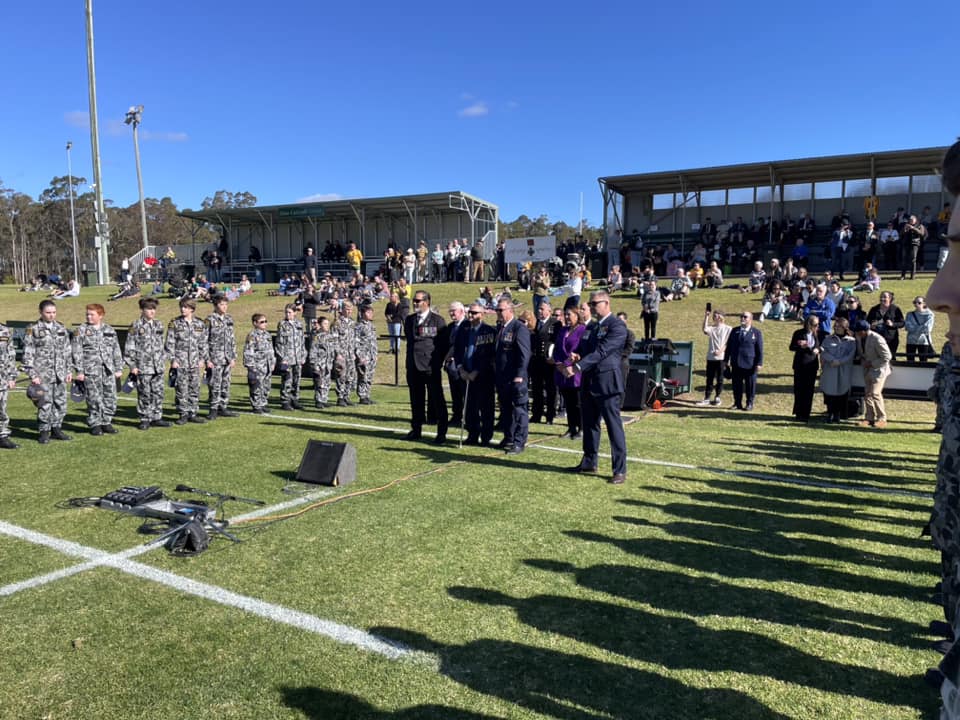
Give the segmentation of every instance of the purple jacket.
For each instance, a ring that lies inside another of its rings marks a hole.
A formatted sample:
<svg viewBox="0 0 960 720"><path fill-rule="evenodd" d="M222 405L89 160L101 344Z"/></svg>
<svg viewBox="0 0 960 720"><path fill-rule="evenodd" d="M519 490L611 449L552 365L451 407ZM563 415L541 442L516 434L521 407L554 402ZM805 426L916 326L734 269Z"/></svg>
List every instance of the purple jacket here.
<svg viewBox="0 0 960 720"><path fill-rule="evenodd" d="M580 322L572 331L567 327L561 327L557 329L557 334L554 346L553 358L558 368L570 364L569 359L571 354L577 351L581 338L586 330L586 325ZM573 377L568 378L558 369L555 373L556 385L560 388L575 388L581 386L581 373L575 373Z"/></svg>

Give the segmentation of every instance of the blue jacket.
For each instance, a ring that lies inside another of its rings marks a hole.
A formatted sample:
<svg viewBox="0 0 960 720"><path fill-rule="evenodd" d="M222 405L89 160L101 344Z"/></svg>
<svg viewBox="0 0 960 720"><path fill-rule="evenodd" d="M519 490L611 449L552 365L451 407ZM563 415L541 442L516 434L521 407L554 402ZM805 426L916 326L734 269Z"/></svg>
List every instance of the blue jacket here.
<svg viewBox="0 0 960 720"><path fill-rule="evenodd" d="M495 379L498 385L508 385L512 383L514 378L519 377L526 381L528 377L528 368L531 356L531 349L530 332L526 325L515 318L501 328L497 336L495 360Z"/></svg>
<svg viewBox="0 0 960 720"><path fill-rule="evenodd" d="M627 337L627 327L616 315L610 314L601 322L589 324L581 339L578 354L582 357L578 364L582 375L582 385L591 395L599 397L618 395L624 390L624 381L622 373L621 356Z"/></svg>
<svg viewBox="0 0 960 720"><path fill-rule="evenodd" d="M463 323L456 334L453 356L457 367L462 367L468 372L479 371L476 382L492 381L493 376L495 349L497 334L496 329L483 322L475 331L468 323Z"/></svg>
<svg viewBox="0 0 960 720"><path fill-rule="evenodd" d="M763 363L763 340L762 333L755 327L751 326L748 330L741 327L735 328L731 333L728 341L724 358L725 363L743 370L754 370Z"/></svg>
<svg viewBox="0 0 960 720"><path fill-rule="evenodd" d="M824 297L822 301L817 299L815 295L809 298L803 310L804 320L811 315L815 315L819 318L821 331L826 334L830 334L832 331L831 321L836 312L836 307L832 300L828 297Z"/></svg>

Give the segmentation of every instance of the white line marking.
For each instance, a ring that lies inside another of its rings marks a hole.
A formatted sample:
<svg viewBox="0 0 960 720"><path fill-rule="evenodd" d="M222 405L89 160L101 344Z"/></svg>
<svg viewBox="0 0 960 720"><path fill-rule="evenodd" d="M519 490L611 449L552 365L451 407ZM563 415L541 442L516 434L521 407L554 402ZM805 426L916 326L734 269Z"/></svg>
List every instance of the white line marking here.
<svg viewBox="0 0 960 720"><path fill-rule="evenodd" d="M338 642L382 655L390 659L398 659L415 655L413 651L397 643L390 642L358 629L265 601L235 593L219 587L180 576L170 572L150 567L128 559L128 553L145 552L149 544L120 553L113 554L0 521L0 533L22 540L53 549L69 556L86 558L91 561L74 567L104 566L227 606L234 607L261 617L331 638ZM0 595L10 595L18 589L35 587L53 576L67 577L75 568L68 569L0 588Z"/></svg>

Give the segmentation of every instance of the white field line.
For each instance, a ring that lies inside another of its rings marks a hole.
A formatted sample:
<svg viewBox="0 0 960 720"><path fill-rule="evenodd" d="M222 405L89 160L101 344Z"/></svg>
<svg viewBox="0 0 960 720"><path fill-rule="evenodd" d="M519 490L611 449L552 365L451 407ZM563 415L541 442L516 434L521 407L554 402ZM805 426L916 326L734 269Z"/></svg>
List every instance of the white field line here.
<svg viewBox="0 0 960 720"><path fill-rule="evenodd" d="M91 567L104 566L227 606L236 608L261 617L321 635L342 643L392 659L399 659L417 654L400 644L386 641L361 630L279 605L229 591L223 588L187 578L133 561L126 556L128 552L111 554L0 521L0 533L22 540L50 548L69 556L86 558L90 561L81 565ZM42 579L55 575L65 577L64 570L0 588L0 595L9 595L18 590L36 587Z"/></svg>

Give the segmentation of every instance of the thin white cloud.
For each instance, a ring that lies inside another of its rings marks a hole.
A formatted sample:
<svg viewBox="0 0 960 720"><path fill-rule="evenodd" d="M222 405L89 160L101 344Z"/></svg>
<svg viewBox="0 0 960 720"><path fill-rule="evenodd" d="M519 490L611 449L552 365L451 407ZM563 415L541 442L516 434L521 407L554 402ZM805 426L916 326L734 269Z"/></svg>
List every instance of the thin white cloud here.
<svg viewBox="0 0 960 720"><path fill-rule="evenodd" d="M146 141L155 141L175 143L187 142L190 138L186 132L169 132L139 131L140 138Z"/></svg>
<svg viewBox="0 0 960 720"><path fill-rule="evenodd" d="M334 201L343 199L343 195L336 193L319 193L311 195L296 200L295 203L308 203L317 202Z"/></svg>
<svg viewBox="0 0 960 720"><path fill-rule="evenodd" d="M465 118L483 117L489 114L489 106L483 101L477 101L466 107L459 110L458 112L458 116Z"/></svg>
<svg viewBox="0 0 960 720"><path fill-rule="evenodd" d="M78 128L89 128L89 115L87 111L73 110L64 113L64 120L67 125Z"/></svg>

